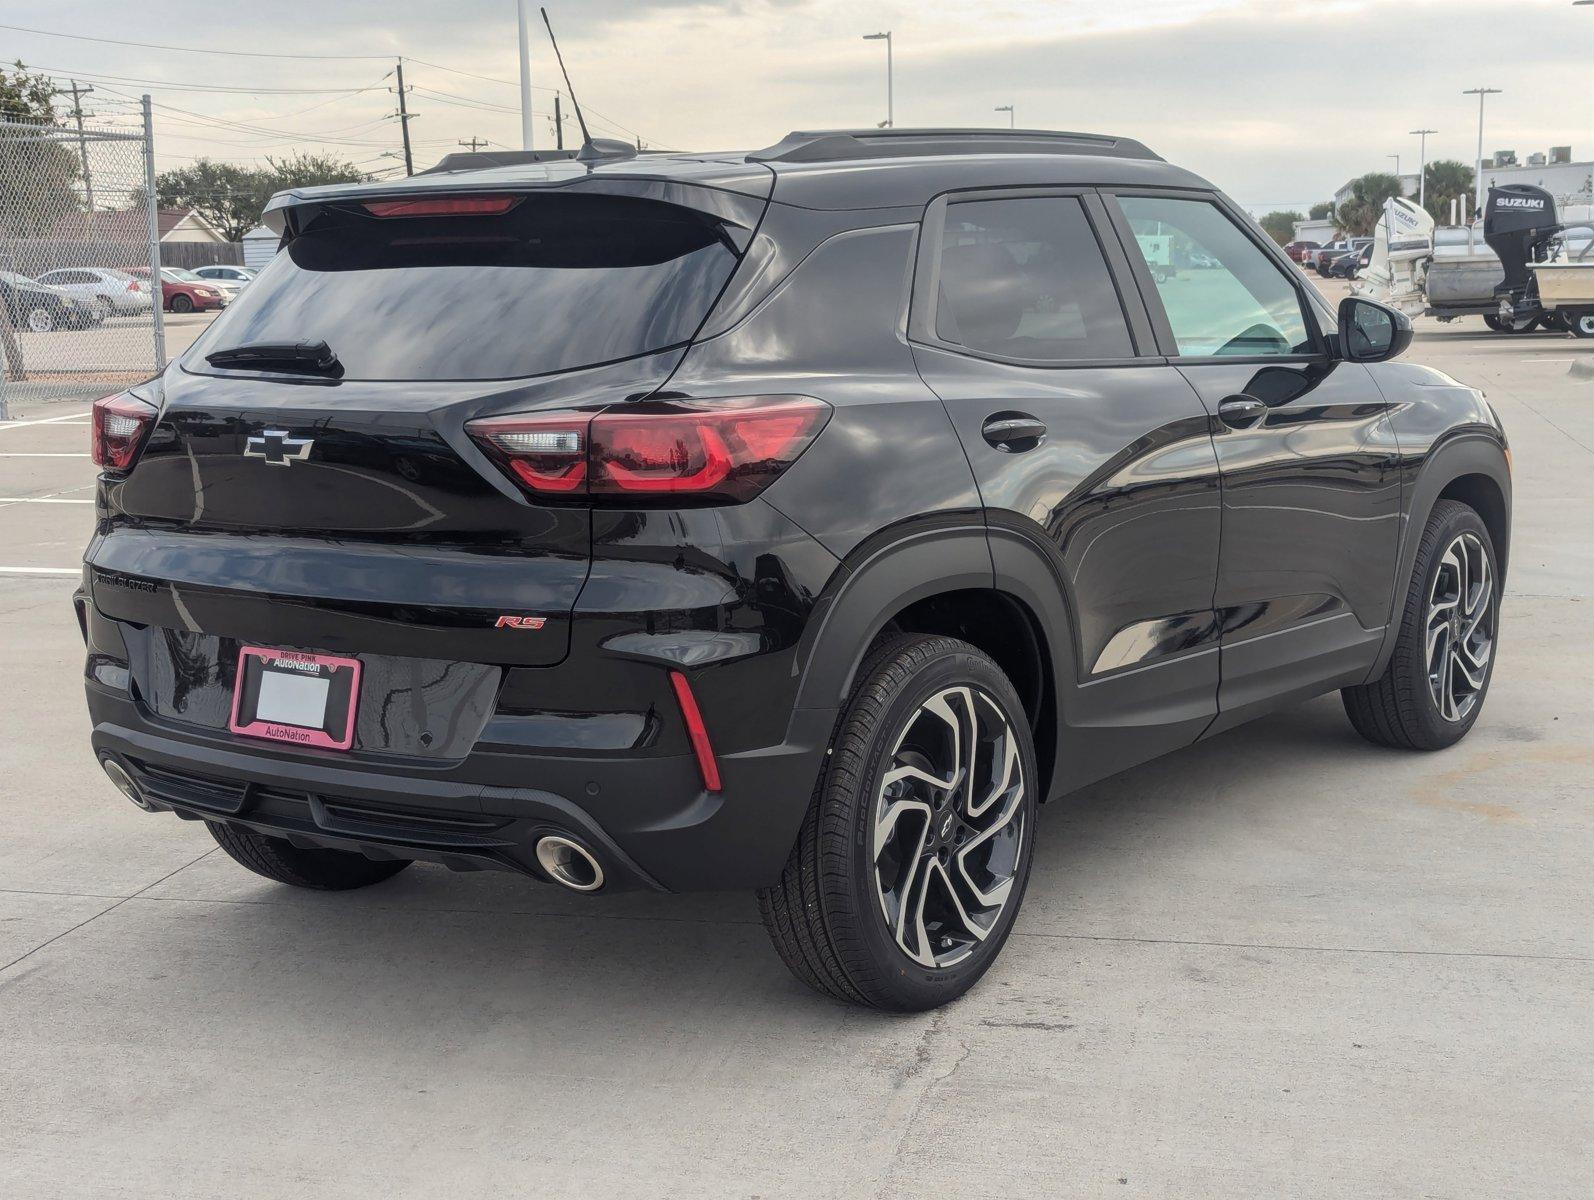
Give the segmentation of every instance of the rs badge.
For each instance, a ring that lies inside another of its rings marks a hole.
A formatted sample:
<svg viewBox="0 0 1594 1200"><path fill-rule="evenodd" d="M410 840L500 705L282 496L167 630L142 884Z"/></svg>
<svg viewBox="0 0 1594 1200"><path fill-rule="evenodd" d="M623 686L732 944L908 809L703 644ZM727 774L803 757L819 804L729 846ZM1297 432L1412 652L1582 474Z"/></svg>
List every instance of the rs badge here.
<svg viewBox="0 0 1594 1200"><path fill-rule="evenodd" d="M538 631L543 628L546 623L546 618L533 616L500 615L497 619L495 627Z"/></svg>

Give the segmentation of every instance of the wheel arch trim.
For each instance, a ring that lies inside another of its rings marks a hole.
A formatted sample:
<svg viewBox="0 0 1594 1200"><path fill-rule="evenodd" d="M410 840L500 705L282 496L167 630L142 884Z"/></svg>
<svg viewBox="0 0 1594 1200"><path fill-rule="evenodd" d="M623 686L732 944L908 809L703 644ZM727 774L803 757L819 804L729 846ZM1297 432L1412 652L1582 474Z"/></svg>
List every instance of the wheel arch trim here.
<svg viewBox="0 0 1594 1200"><path fill-rule="evenodd" d="M1476 427L1457 431L1436 445L1428 454L1414 482L1410 486L1410 499L1406 502L1393 588L1392 617L1367 681L1377 679L1387 667L1399 637L1402 614L1423 532L1438 501L1448 487L1467 476L1481 476L1493 482L1501 500L1504 538L1496 539L1490 530L1496 561L1498 585L1503 593L1509 559L1512 504L1511 472L1507 462L1504 438L1495 430Z"/></svg>
<svg viewBox="0 0 1594 1200"><path fill-rule="evenodd" d="M1052 792L1061 778L1055 758L1077 680L1072 619L1064 584L1055 566L1031 539L1014 531L973 522L941 522L888 532L854 553L822 596L800 646L795 669L802 675L793 719L805 709L837 710L843 705L870 646L896 613L920 600L957 591L991 591L1022 608L1030 620L1055 707L1055 729L1038 728L1036 738L1055 738L1051 757L1037 745L1037 758L1052 761Z"/></svg>

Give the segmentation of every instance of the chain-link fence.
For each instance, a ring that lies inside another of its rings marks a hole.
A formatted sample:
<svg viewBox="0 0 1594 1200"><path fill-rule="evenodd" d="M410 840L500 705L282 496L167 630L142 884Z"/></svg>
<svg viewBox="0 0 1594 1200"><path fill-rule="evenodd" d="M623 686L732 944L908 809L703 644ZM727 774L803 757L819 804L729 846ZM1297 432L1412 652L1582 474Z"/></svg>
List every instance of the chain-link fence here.
<svg viewBox="0 0 1594 1200"><path fill-rule="evenodd" d="M21 402L95 397L150 377L164 365L159 239L153 184L151 128L146 117L144 132L0 120L0 377L0 420Z"/></svg>

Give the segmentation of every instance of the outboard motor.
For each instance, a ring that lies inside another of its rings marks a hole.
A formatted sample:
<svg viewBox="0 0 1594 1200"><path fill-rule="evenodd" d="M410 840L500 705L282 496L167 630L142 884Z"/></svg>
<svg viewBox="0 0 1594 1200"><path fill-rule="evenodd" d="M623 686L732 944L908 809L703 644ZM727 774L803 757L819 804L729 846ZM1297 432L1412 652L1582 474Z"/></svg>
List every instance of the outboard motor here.
<svg viewBox="0 0 1594 1200"><path fill-rule="evenodd" d="M1563 228L1557 221L1553 196L1544 189L1528 184L1509 184L1490 188L1484 211L1484 240L1498 256L1504 269L1504 280L1495 289L1495 295L1511 302L1520 312L1522 299L1528 299L1533 277L1527 266L1530 262L1543 261L1550 242Z"/></svg>

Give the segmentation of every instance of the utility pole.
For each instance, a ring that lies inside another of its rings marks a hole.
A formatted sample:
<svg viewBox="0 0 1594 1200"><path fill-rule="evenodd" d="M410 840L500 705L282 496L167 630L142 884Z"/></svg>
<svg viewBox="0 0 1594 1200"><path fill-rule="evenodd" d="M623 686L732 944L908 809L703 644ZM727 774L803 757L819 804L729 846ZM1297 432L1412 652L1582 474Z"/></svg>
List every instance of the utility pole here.
<svg viewBox="0 0 1594 1200"><path fill-rule="evenodd" d="M527 0L518 0L518 27L520 70L521 118L523 150L529 151L534 149L531 70L530 65L530 18Z"/></svg>
<svg viewBox="0 0 1594 1200"><path fill-rule="evenodd" d="M478 139L473 136L470 140L459 140L458 144L469 148L472 153L477 152L480 147L485 147L491 143L485 140Z"/></svg>
<svg viewBox="0 0 1594 1200"><path fill-rule="evenodd" d="M73 114L77 128L87 207L89 228L92 229L93 215L95 207L91 167L86 148L86 139L84 129L84 114L81 104L81 97L94 93L92 87L80 87L75 80L70 80L73 103Z"/></svg>
<svg viewBox="0 0 1594 1200"><path fill-rule="evenodd" d="M1479 99L1479 115L1475 186L1477 219L1481 219L1484 202L1483 163L1483 127L1485 98L1490 94L1500 94L1501 89L1481 87L1465 90L1462 95L1477 95Z"/></svg>
<svg viewBox="0 0 1594 1200"><path fill-rule="evenodd" d="M1005 112L1009 115L1010 129L1015 128L1016 119L1014 106L1010 104L1008 105L996 106L993 111L998 112Z"/></svg>
<svg viewBox="0 0 1594 1200"><path fill-rule="evenodd" d="M402 56L397 59L397 76L398 114L401 124L405 170L407 176L413 176L413 160L410 134L408 123L412 116L407 112L406 89L404 82Z"/></svg>
<svg viewBox="0 0 1594 1200"><path fill-rule="evenodd" d="M1425 207L1426 144L1426 136L1439 132L1432 129L1423 128L1411 131L1409 133L1420 137L1419 193L1419 207Z"/></svg>
<svg viewBox="0 0 1594 1200"><path fill-rule="evenodd" d="M563 127L563 119L561 101L561 96L557 91L554 100L554 119L556 142L556 149L564 150Z"/></svg>

